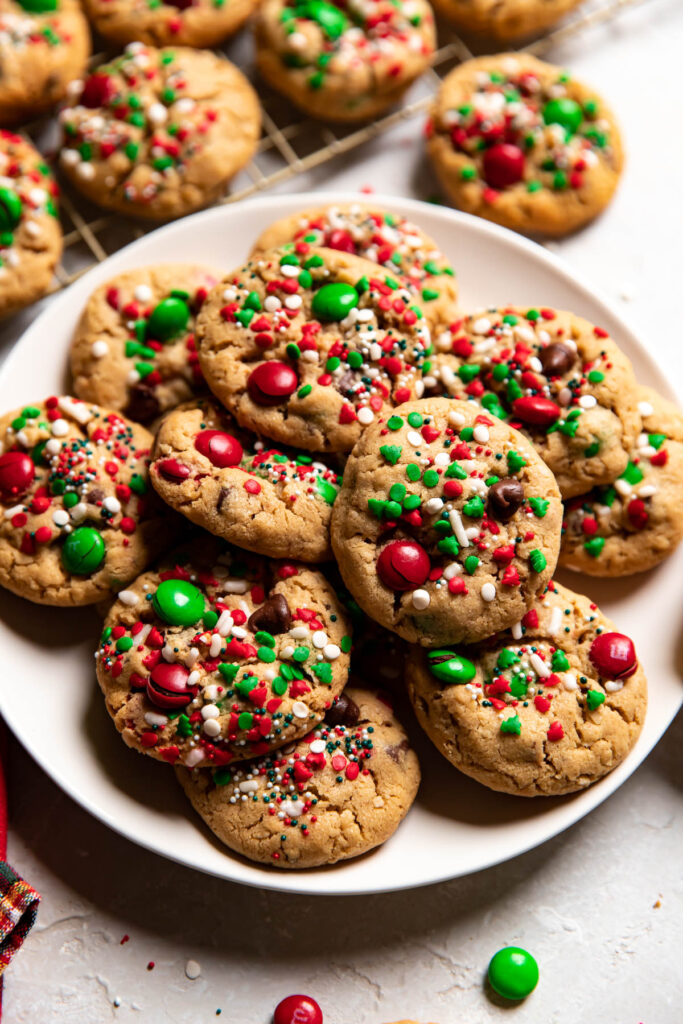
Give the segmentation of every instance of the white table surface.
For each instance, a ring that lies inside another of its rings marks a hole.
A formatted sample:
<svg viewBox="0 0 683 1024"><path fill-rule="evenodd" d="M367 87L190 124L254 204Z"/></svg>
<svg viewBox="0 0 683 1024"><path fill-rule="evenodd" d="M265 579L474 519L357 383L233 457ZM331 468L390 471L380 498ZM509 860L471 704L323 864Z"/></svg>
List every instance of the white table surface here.
<svg viewBox="0 0 683 1024"><path fill-rule="evenodd" d="M13 739L9 743L10 861L44 896L37 923L5 978L4 1019L15 1024L98 1024L105 1021L197 1024L219 1019L234 1024L269 1024L273 1006L288 992L307 991L323 1004L326 1024L380 1024L406 1017L456 1024L511 1020L519 1024L681 1024L683 887L680 852L683 847L683 715L679 717L651 756L615 796L568 832L512 862L458 881L408 893L368 897L307 899L245 889L200 875L135 847L81 811L38 769ZM614 106L624 131L629 162L617 198L596 225L552 247L620 306L679 390L683 392L683 338L678 303L683 265L681 177L683 110L679 74L683 16L681 0L652 0L613 23L566 44L552 56L594 85ZM412 121L359 152L288 183L285 191L372 186L384 192L424 198L438 192L422 153L419 123ZM542 980L532 997L515 1009L498 1006L483 991L483 977L489 956L504 944L522 944L539 959ZM0 350L4 353L34 312L0 329ZM202 970L194 981L185 976L188 959ZM661 624L679 630L679 621Z"/></svg>

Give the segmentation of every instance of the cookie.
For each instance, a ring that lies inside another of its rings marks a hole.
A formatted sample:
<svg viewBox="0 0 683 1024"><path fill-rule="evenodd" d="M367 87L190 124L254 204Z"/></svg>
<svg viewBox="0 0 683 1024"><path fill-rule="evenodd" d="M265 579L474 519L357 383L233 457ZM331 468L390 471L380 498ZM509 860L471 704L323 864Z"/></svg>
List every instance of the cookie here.
<svg viewBox="0 0 683 1024"><path fill-rule="evenodd" d="M623 161L620 133L613 114L593 89L569 77L569 73L526 54L503 54L469 60L455 68L444 80L429 117L427 149L443 187L450 199L461 209L521 232L559 237L572 232L595 218L608 204L618 184Z"/></svg>
<svg viewBox="0 0 683 1024"><path fill-rule="evenodd" d="M572 499L566 504L559 564L595 576L623 576L650 569L672 553L683 537L683 412L649 388L639 388L638 395L642 427L624 472L612 483Z"/></svg>
<svg viewBox="0 0 683 1024"><path fill-rule="evenodd" d="M256 7L258 0L172 0L159 2L155 0L83 0L83 5L92 24L103 38L122 45L137 41L156 46L216 47L227 37L238 30Z"/></svg>
<svg viewBox="0 0 683 1024"><path fill-rule="evenodd" d="M136 421L147 422L206 389L198 362L194 333L196 316L208 293L221 275L206 268L183 264L166 264L125 272L99 286L89 298L72 341L70 356L74 392L81 398L120 410Z"/></svg>
<svg viewBox="0 0 683 1024"><path fill-rule="evenodd" d="M35 148L21 137L7 131L0 131L0 317L6 316L30 304L45 294L50 288L54 270L62 253L62 233L58 218L57 203L58 190L48 166Z"/></svg>
<svg viewBox="0 0 683 1024"><path fill-rule="evenodd" d="M308 114L326 121L357 122L376 117L398 101L413 81L426 71L435 48L434 14L426 0L376 0L371 4L357 3L349 7L342 3L322 0L265 0L260 9L255 28L257 70L268 83Z"/></svg>
<svg viewBox="0 0 683 1024"><path fill-rule="evenodd" d="M260 112L256 94L243 74L227 60L212 53L185 48L159 49L132 42L121 56L95 70L84 82L75 83L70 105L59 114L64 138L59 160L64 173L87 198L105 208L155 220L185 215L219 198L231 178L248 163L257 146L260 128Z"/></svg>
<svg viewBox="0 0 683 1024"><path fill-rule="evenodd" d="M77 0L1 0L0 10L0 124L7 126L36 118L64 99L70 82L83 76L90 53L90 36L87 22Z"/></svg>
<svg viewBox="0 0 683 1024"><path fill-rule="evenodd" d="M154 758L191 767L229 764L232 760L260 756L299 739L319 723L347 681L351 642L346 615L321 572L293 561L275 563L205 535L139 577L119 597L108 614L96 658L98 678L108 710L127 745Z"/></svg>
<svg viewBox="0 0 683 1024"><path fill-rule="evenodd" d="M399 273L408 284L414 300L420 305L432 329L444 328L454 319L457 294L455 272L434 241L417 226L398 214L359 203L353 203L309 209L274 222L258 239L252 251L252 256L289 243L321 246L356 255L380 265L391 274Z"/></svg>
<svg viewBox="0 0 683 1024"><path fill-rule="evenodd" d="M555 479L529 443L512 428L466 403L441 398L405 404L366 430L346 463L343 485L332 516L332 545L346 586L367 615L410 642L428 646L450 642L475 642L519 620L554 572L559 550L562 508Z"/></svg>
<svg viewBox="0 0 683 1024"><path fill-rule="evenodd" d="M275 558L295 557L305 562L319 562L331 558L330 523L333 505L342 479L334 470L307 453L285 452L241 429L214 401L204 401L190 407L184 406L165 417L156 436L150 474L154 486L165 502L202 528L242 548Z"/></svg>
<svg viewBox="0 0 683 1024"><path fill-rule="evenodd" d="M0 417L0 584L18 595L41 604L64 606L86 605L106 599L126 586L176 537L180 521L165 508L148 485L148 465L152 436L142 427L109 410L62 395Z"/></svg>
<svg viewBox="0 0 683 1024"><path fill-rule="evenodd" d="M501 417L526 434L555 475L564 499L589 491L592 486L612 482L625 468L640 428L636 382L630 362L604 329L570 313L550 308L509 307L492 309L459 320L435 340L435 351L426 385L429 392L444 393L478 402L486 411Z"/></svg>
<svg viewBox="0 0 683 1024"><path fill-rule="evenodd" d="M442 754L461 771L494 790L522 796L559 795L580 790L599 780L624 760L640 735L647 704L647 683L630 638L614 631L615 627L589 599L554 583L513 629L475 646L431 650L413 647L406 667L408 692L421 725Z"/></svg>
<svg viewBox="0 0 683 1024"><path fill-rule="evenodd" d="M500 46L515 40L537 36L554 25L567 13L578 6L584 0L434 0L434 9L460 32L472 36L481 36L494 41Z"/></svg>
<svg viewBox="0 0 683 1024"><path fill-rule="evenodd" d="M353 255L301 243L293 253L287 247L259 254L217 286L206 301L197 322L199 361L210 388L241 425L284 444L313 451L349 451L365 427L385 411L422 393L422 367L430 347L430 330L420 308L414 304L409 290L374 264Z"/></svg>
<svg viewBox="0 0 683 1024"><path fill-rule="evenodd" d="M231 768L197 771L177 770L178 777L195 810L222 843L248 859L280 868L307 868L326 865L361 855L385 842L395 831L415 800L420 780L419 762L388 702L368 690L349 687L332 706L321 724L297 743L267 757Z"/></svg>

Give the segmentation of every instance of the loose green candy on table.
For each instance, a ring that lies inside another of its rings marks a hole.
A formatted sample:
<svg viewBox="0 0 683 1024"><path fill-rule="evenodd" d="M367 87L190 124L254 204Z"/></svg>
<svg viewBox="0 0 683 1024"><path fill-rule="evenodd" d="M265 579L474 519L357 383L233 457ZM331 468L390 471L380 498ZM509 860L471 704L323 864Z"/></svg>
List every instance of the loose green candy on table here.
<svg viewBox="0 0 683 1024"><path fill-rule="evenodd" d="M535 988L539 979L539 969L535 958L527 951L519 947L511 946L502 948L494 955L489 964L488 971L488 978L491 986L497 994L506 999L513 1000L520 1000L526 998Z"/></svg>

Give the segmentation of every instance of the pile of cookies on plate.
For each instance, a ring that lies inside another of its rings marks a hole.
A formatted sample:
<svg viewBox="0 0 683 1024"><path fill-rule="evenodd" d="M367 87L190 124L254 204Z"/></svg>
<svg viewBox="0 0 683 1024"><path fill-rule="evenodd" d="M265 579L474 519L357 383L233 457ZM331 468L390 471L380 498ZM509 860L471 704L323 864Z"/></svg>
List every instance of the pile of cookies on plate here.
<svg viewBox="0 0 683 1024"><path fill-rule="evenodd" d="M428 68L437 48L434 15L427 0L377 0L349 5L341 0L168 0L84 0L83 11L76 0L2 0L0 24L0 317L14 312L49 292L62 250L57 184L51 169L30 141L12 130L55 110L60 126L57 169L78 195L77 208L88 217L86 200L106 209L153 221L182 216L220 199L232 178L250 162L259 145L262 114L258 93L243 72L225 57L202 47L216 46L238 30L253 13L258 75L304 112L324 121L362 124L387 111ZM426 127L426 146L446 195L459 207L518 230L558 237L587 223L607 205L616 187L623 162L620 135L612 113L594 91L558 68L520 52L470 60L455 68L442 82ZM542 30L577 4L577 0L503 0L438 0L438 11L458 27L501 44ZM124 49L96 67L89 66L90 38L87 18L106 43Z"/></svg>
<svg viewBox="0 0 683 1024"><path fill-rule="evenodd" d="M404 674L417 721L454 766L494 790L525 796L564 794L587 787L619 764L635 744L646 712L646 681L631 639L618 631L593 602L552 580L557 564L609 577L650 569L674 550L683 533L683 416L668 401L637 383L628 360L605 330L567 311L511 306L468 315L459 311L455 271L422 229L388 210L354 204L306 211L272 225L254 244L248 261L229 273L179 263L127 271L93 291L70 348L73 396L52 396L4 415L0 421L0 583L30 601L66 607L100 603L105 619L94 657L107 708L126 745L174 770L195 809L227 847L253 860L287 868L329 864L378 846L395 831L416 797L420 776L417 757L392 708Z"/></svg>

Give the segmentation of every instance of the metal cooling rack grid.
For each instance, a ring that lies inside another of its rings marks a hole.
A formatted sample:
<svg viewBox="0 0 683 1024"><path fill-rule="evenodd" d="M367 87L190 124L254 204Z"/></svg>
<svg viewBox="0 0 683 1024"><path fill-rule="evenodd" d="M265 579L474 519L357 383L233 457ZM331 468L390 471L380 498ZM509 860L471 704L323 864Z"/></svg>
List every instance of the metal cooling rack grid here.
<svg viewBox="0 0 683 1024"><path fill-rule="evenodd" d="M259 85L259 95L262 106L263 132L257 152L250 164L233 180L231 189L215 205L233 203L273 187L355 149L385 133L395 126L425 113L444 76L457 64L473 56L466 43L451 31L440 26L440 36L448 40L435 54L430 68L412 88L410 101L370 124L348 128L332 127L305 117L274 91ZM157 227L156 223L144 224L102 211L66 187L60 201L61 218L64 231L64 249L62 259L56 271L53 292L61 290L90 268L127 244ZM592 0L575 17L523 47L522 51L542 56L567 39L614 18L624 9L642 4L647 0ZM56 142L55 126L44 121L26 127L25 134L44 151ZM91 60L93 67L102 62L104 54L96 54ZM237 61L244 68L244 59Z"/></svg>

